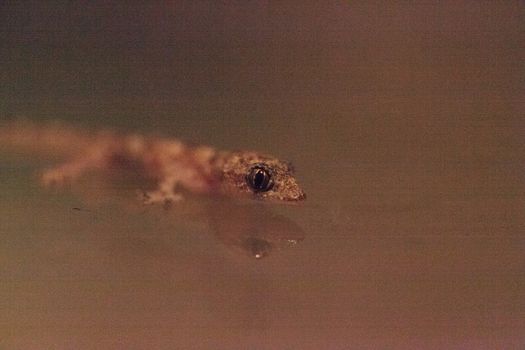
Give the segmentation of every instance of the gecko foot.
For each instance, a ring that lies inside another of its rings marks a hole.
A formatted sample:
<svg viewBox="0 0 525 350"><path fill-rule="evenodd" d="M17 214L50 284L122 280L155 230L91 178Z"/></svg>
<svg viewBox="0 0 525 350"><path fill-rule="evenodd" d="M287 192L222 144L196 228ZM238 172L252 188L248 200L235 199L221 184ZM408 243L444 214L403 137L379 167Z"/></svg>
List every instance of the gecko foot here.
<svg viewBox="0 0 525 350"><path fill-rule="evenodd" d="M158 191L149 191L151 192L140 191L139 195L144 205L161 204L165 209L169 209L173 203L183 200L183 195L176 193L165 193L167 192L156 190Z"/></svg>

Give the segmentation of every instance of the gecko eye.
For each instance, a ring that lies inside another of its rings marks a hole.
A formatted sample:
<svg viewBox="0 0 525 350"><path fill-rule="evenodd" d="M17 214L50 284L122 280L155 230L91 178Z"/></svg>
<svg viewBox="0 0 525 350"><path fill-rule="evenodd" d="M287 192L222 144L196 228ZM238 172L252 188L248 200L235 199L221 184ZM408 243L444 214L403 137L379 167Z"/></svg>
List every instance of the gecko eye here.
<svg viewBox="0 0 525 350"><path fill-rule="evenodd" d="M257 165L252 167L246 177L246 180L249 186L256 192L264 192L270 190L273 186L273 182L272 178L271 173L265 166L261 165Z"/></svg>

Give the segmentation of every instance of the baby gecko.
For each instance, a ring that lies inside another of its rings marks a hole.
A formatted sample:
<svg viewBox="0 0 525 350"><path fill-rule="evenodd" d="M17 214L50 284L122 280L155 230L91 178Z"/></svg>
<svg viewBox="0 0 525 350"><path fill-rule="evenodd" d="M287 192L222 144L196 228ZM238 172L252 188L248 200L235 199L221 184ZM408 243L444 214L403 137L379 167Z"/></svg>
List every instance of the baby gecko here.
<svg viewBox="0 0 525 350"><path fill-rule="evenodd" d="M56 167L43 172L41 179L45 185L60 185L76 179L93 170L110 170L121 169L138 172L141 177L154 181L154 190L144 191L142 197L145 203L155 203L168 204L182 199L181 190L204 194L218 194L230 196L241 196L264 200L295 202L304 200L306 196L298 184L291 164L271 156L252 151L229 151L217 150L208 146L191 146L175 139L134 135L123 135L108 131L103 131L91 133L59 124L40 126L32 122L5 122L0 128L0 145L4 147L25 148L32 152L68 156L68 161Z"/></svg>

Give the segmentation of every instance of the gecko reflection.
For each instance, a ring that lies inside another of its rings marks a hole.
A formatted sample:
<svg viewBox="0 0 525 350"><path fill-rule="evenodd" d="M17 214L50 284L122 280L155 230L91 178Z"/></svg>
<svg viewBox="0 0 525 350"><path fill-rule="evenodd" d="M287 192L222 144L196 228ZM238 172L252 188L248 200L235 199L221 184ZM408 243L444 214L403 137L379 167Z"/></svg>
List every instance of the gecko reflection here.
<svg viewBox="0 0 525 350"><path fill-rule="evenodd" d="M126 235L126 242L122 242L118 236L112 246L112 250L126 250L132 247L141 246L140 251L133 249L133 256L140 254L147 256L157 255L170 256L181 247L174 244L171 238L174 235L183 235L197 227L197 234L208 234L210 239L224 246L235 255L250 258L261 259L285 249L293 247L304 240L305 234L302 228L292 220L282 215L277 214L267 205L263 203L253 203L218 197L212 198L196 197L187 195L184 205L176 204L169 207L157 206L147 206L147 211L142 214L165 221L171 229L169 234L161 233L154 237L150 235L142 234L138 236ZM73 189L84 198L89 207L97 207L97 199L102 197L99 192L108 186L97 184ZM137 203L129 198L124 201L119 197L120 206L132 214L137 214ZM111 194L105 193L102 198L117 200L116 190L110 188ZM75 212L95 213L95 210L74 207ZM88 187L92 191L85 191Z"/></svg>
<svg viewBox="0 0 525 350"><path fill-rule="evenodd" d="M168 205L158 204L144 205L136 200L136 186L147 184L141 177L137 178L137 173L120 172L109 177L105 175L93 175L68 187L72 191L86 204L85 208L74 207L75 212L89 212L93 214L97 212L96 208L101 207L103 203L116 203L130 214L135 216L139 213L148 214L167 222L169 226L173 227L173 234L187 234L188 227L198 227L198 231L210 234L235 254L258 259L264 258L279 251L296 246L300 242L304 240L305 234L302 228L292 220L274 211L282 206L271 205L262 201L252 201L216 195L209 196L195 195L188 192L183 192L185 198L183 202L172 203ZM138 238L146 251L163 251L162 255L168 255L179 247L172 245L168 237L164 236L155 238L148 235ZM113 250L117 248L121 242L114 245Z"/></svg>
<svg viewBox="0 0 525 350"><path fill-rule="evenodd" d="M227 246L257 259L264 258L274 251L294 246L304 239L304 232L301 227L290 219L281 215L276 214L267 206L261 203L251 204L242 203L231 201L222 204L209 207L208 214L211 229L218 239Z"/></svg>

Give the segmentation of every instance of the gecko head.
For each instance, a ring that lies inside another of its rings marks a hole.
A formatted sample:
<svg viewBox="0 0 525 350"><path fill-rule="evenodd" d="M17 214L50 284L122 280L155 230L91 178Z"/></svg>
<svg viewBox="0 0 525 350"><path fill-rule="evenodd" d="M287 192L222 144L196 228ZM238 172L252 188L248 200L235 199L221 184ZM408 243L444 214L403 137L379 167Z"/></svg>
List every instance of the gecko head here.
<svg viewBox="0 0 525 350"><path fill-rule="evenodd" d="M223 173L223 184L225 192L234 192L251 195L258 199L293 202L302 201L307 197L298 184L294 174L294 170L292 166L289 162L282 161L270 156L263 155L253 152L235 152L228 155L224 160Z"/></svg>

